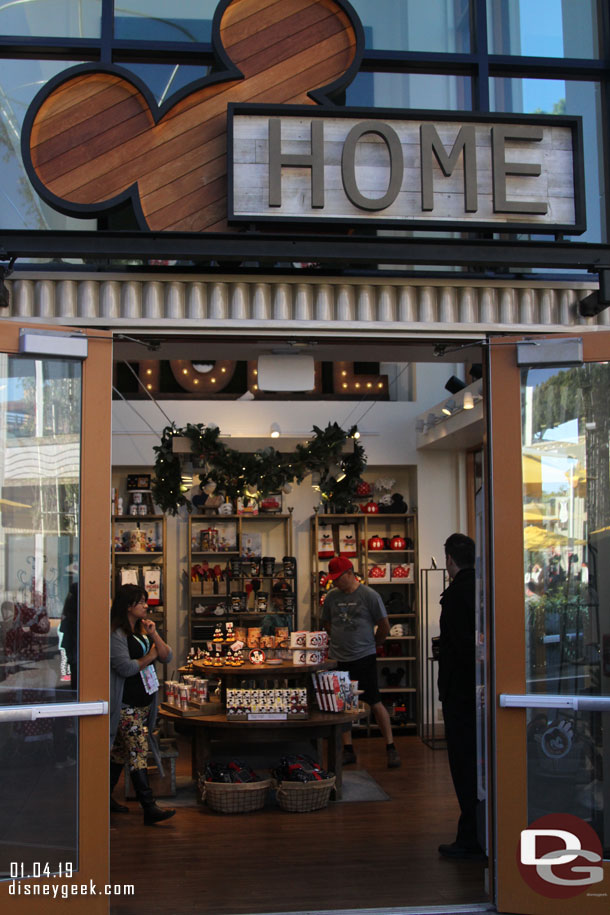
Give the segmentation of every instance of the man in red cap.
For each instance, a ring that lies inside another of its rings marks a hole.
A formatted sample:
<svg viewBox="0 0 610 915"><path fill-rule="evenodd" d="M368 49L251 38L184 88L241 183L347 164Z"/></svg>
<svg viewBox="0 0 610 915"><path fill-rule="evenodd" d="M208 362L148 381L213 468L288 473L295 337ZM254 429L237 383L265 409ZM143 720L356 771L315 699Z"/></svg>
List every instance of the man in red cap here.
<svg viewBox="0 0 610 915"><path fill-rule="evenodd" d="M329 576L335 586L326 596L323 607L322 617L325 627L330 635L330 656L337 661L340 669L348 671L351 679L358 681L364 699L369 705L386 743L388 768L400 767L400 758L394 744L389 714L382 701L377 682L377 659L376 648L384 642L390 629L386 611L383 602L375 590L359 582L349 559L340 556L329 560ZM343 734L343 764L356 763L356 756L353 748L351 731Z"/></svg>

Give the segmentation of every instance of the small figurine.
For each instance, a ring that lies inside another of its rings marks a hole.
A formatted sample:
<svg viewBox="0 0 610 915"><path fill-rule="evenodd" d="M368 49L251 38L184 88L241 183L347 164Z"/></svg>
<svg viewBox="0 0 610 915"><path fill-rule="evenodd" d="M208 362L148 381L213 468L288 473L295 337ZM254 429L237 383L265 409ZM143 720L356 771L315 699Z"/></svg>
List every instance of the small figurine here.
<svg viewBox="0 0 610 915"><path fill-rule="evenodd" d="M213 642L218 643L224 641L223 637L222 624L218 623L215 628L213 639Z"/></svg>

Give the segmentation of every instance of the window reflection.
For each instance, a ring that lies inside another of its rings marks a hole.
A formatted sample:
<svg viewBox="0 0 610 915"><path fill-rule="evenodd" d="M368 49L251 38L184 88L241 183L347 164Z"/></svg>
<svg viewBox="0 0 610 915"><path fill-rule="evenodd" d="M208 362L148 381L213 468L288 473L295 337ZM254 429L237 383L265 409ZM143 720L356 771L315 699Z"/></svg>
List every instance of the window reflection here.
<svg viewBox="0 0 610 915"><path fill-rule="evenodd" d="M0 356L0 439L2 443L0 468L0 706L77 700L76 665L78 645L78 601L80 481L81 365L75 362Z"/></svg>
<svg viewBox="0 0 610 915"><path fill-rule="evenodd" d="M69 217L59 213L43 202L29 182L22 162L20 143L22 125L30 102L46 82L58 73L78 63L77 61L58 61L3 59L0 75L0 157L2 161L0 172L0 195L4 201L0 211L0 228L7 230L33 229L38 230L61 230L72 229L93 230L97 228L97 221Z"/></svg>
<svg viewBox="0 0 610 915"><path fill-rule="evenodd" d="M467 77L438 74L411 74L362 72L358 74L346 91L346 106L397 108L415 108L441 110L472 110L471 78Z"/></svg>
<svg viewBox="0 0 610 915"><path fill-rule="evenodd" d="M610 632L610 461L609 446L610 410L604 393L610 383L610 367L606 362L569 368L529 369L522 376L522 405L524 568L526 639L526 685L528 693L557 695L604 696L610 695L610 646L602 634ZM607 753L609 713L538 707L528 711L527 746L528 774L528 822L548 813L570 813L588 821L604 842L604 807L608 797L608 782L604 783L603 760Z"/></svg>
<svg viewBox="0 0 610 915"><path fill-rule="evenodd" d="M600 86L592 82L547 79L516 79L494 78L490 80L490 108L495 111L513 113L578 115L583 117L584 153L584 168L585 174L587 231L578 237L578 241L599 242L605 240L605 188L602 164L602 123Z"/></svg>
<svg viewBox="0 0 610 915"><path fill-rule="evenodd" d="M539 57L571 57L592 59L599 56L597 17L597 0L503 0L487 0L489 53Z"/></svg>
<svg viewBox="0 0 610 915"><path fill-rule="evenodd" d="M131 0L127 3L116 1L114 13L114 36L119 39L152 41L193 42L209 42L211 38L211 24L218 0L181 0L180 4L168 4L167 0Z"/></svg>
<svg viewBox="0 0 610 915"><path fill-rule="evenodd" d="M428 0L424 3L419 0L384 0L382 16L378 0L350 0L360 18L365 31L365 45L366 49L385 50L455 52L467 53L471 50L470 31L470 0Z"/></svg>
<svg viewBox="0 0 610 915"><path fill-rule="evenodd" d="M79 0L78 5L72 0L21 0L17 2L5 0L0 5L0 35L81 38L96 38L100 36L102 0Z"/></svg>

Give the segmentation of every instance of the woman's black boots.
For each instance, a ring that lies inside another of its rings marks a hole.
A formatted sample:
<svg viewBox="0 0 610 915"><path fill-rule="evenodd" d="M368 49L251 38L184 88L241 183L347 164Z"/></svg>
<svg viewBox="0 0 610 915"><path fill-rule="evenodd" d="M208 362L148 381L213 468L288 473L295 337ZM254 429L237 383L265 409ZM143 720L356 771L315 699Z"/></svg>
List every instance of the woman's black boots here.
<svg viewBox="0 0 610 915"><path fill-rule="evenodd" d="M149 785L147 769L138 769L136 770L130 770L130 776L135 790L136 796L144 811L144 825L153 825L164 820L171 818L175 813L175 809L164 809L157 806L151 789Z"/></svg>
<svg viewBox="0 0 610 915"><path fill-rule="evenodd" d="M123 769L123 764L111 761L110 762L110 812L117 813L128 813L129 809L127 806L119 803L112 797L112 793L117 784Z"/></svg>

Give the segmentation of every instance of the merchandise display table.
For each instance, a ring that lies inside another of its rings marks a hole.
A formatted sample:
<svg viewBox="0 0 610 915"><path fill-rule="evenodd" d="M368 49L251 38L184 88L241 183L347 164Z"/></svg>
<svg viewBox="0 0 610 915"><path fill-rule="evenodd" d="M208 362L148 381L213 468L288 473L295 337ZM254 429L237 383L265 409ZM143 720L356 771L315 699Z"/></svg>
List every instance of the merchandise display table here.
<svg viewBox="0 0 610 915"><path fill-rule="evenodd" d="M182 725L191 729L192 751L192 770L194 778L205 769L207 762L211 759L212 741L237 740L246 744L305 739L327 741L327 768L336 775L335 796L338 800L342 795L342 733L350 728L353 724L368 713L364 710L342 713L331 713L313 710L307 719L269 720L228 720L224 714L208 716L191 716L184 718L177 712L161 709L160 716L167 720L180 721Z"/></svg>

